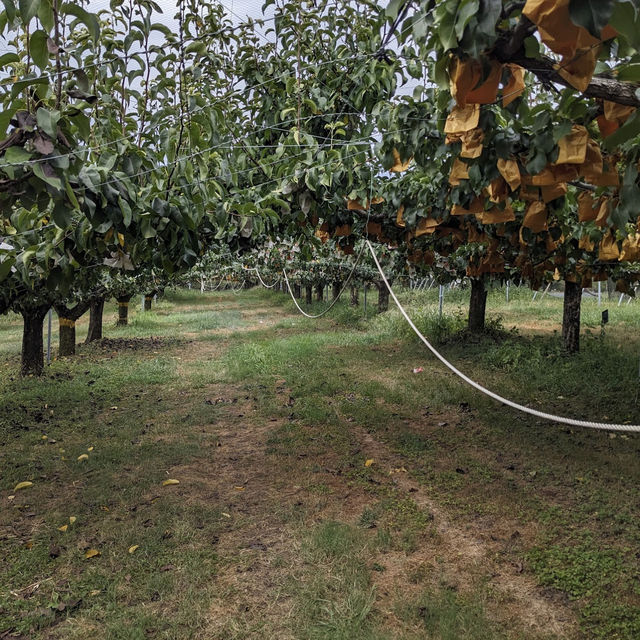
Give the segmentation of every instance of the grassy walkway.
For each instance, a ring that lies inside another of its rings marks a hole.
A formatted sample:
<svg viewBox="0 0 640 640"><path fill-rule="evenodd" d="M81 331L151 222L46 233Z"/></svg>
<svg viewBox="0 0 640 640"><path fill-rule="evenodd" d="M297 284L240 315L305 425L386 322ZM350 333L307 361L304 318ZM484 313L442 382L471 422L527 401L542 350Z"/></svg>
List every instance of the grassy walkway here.
<svg viewBox="0 0 640 640"><path fill-rule="evenodd" d="M241 294L174 292L147 314L133 313L129 328L113 328L114 306L105 315L106 340L98 346L81 347L76 358L53 362L42 380L18 378L19 322L11 316L0 321L0 550L0 638L59 639L334 639L339 640L636 638L640 635L639 468L640 438L572 430L520 416L466 389L417 345L395 312L363 320L360 312L341 306L320 322L300 319L284 296L255 290ZM606 337L599 338L597 306L584 304L588 335L580 355L567 359L557 347L556 326L562 301L546 300L531 306L529 294L513 290L509 307L496 292L488 306L503 317L486 340L452 338L460 324L461 294L448 294L445 320L433 316L434 292L405 297L421 327L444 341L444 352L465 370L497 391L534 406L580 417L637 422L638 313L634 304L614 310ZM13 487L25 480L34 484L16 492ZM499 332L516 324L521 331Z"/></svg>

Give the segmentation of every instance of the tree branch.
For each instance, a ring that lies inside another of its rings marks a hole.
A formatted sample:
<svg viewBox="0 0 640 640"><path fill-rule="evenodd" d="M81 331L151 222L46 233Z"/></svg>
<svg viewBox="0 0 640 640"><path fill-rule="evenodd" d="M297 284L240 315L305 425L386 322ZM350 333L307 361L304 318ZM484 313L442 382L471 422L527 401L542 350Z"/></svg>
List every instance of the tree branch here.
<svg viewBox="0 0 640 640"><path fill-rule="evenodd" d="M522 14L517 25L511 32L507 32L494 49L493 56L503 63L514 63L533 73L543 84L558 84L566 87L573 88L571 84L559 74L554 67L556 63L548 57L543 57L536 59L527 57L524 48L524 41L536 31L537 26ZM629 106L640 107L640 100L636 95L637 85L601 76L594 76L587 88L583 93L585 97L602 99Z"/></svg>

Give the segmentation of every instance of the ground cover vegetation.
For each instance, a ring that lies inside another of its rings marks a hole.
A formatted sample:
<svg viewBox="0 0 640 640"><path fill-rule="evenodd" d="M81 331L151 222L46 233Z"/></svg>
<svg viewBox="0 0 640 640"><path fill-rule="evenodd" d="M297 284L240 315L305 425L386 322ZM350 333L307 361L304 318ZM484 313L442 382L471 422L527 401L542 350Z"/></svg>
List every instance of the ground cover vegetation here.
<svg viewBox="0 0 640 640"><path fill-rule="evenodd" d="M265 19L240 21L217 1L176 0L175 30L160 22L161 8L152 0L115 0L97 13L85 2L2 0L0 74L0 311L2 392L8 400L2 438L7 477L7 503L4 540L11 544L10 591L0 609L10 620L9 635L91 634L107 620L106 637L130 637L129 621L139 636L248 637L266 633L294 637L473 637L635 637L638 631L634 514L634 438L548 428L465 391L449 374L420 365L399 384L394 376L417 353L417 340L389 304L389 284L400 288L419 326L476 379L521 402L564 414L617 422L636 423L635 298L639 262L640 6L637 0L525 0L265 1ZM66 535L89 513L103 523L65 546L50 538L51 526ZM247 507L238 506L250 482L243 470L258 463L264 484ZM596 284L620 299L610 305L610 325L590 297ZM270 615L226 615L232 595L258 609L261 601ZM176 468L207 493L191 498L167 471ZM43 326L55 317L53 361L45 366ZM145 546L120 526L128 517L147 530ZM98 437L107 443L101 474L91 466ZM221 445L220 480L202 469ZM292 312L318 317L318 331L308 334ZM145 559L159 562L152 577L135 569L148 542ZM286 486L275 470L291 462L296 484ZM244 528L252 535L237 548L226 533ZM127 572L119 573L115 542L126 546ZM43 567L55 561L65 576L42 578ZM240 587L238 561L258 576ZM267 600L259 580L285 595ZM185 600L161 604L175 586ZM272 541L261 541L259 522L268 523ZM461 546L458 564L443 548ZM285 551L294 539L301 563ZM241 449L226 457L225 438ZM217 596L205 576L225 587ZM270 517L279 490L286 498ZM259 562L264 547L278 552ZM186 602L202 613L187 616Z"/></svg>
<svg viewBox="0 0 640 640"><path fill-rule="evenodd" d="M118 326L117 302L106 303L105 339L81 346L74 357L55 360L40 379L17 376L21 337L19 315L9 315L2 321L2 503L0 534L3 553L0 630L13 638L253 638L422 638L635 638L638 630L637 437L569 429L512 413L461 385L419 348L397 312L355 311L346 298L321 320L302 319L286 293L262 290L202 292L170 289L149 313L132 305L128 326ZM509 396L542 409L623 422L636 415L637 366L636 313L633 304L613 308L605 336L599 335L597 302L585 301L585 322L593 327L579 354L567 358L554 335L562 314L562 300L549 296L532 304L529 289L489 292L489 335L471 339L464 322L465 292L447 291L442 319L437 316L437 292L402 290L401 297L420 326L463 370ZM594 371L594 384L585 392L585 372ZM77 335L82 338L89 322L80 320ZM311 312L327 307L325 302L312 302Z"/></svg>

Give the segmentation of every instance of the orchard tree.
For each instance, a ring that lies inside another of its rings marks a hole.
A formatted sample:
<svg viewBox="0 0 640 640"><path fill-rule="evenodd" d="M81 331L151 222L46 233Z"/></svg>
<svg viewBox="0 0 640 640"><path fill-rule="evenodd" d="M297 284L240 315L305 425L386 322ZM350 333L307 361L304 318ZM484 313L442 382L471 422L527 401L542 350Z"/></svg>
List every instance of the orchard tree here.
<svg viewBox="0 0 640 640"><path fill-rule="evenodd" d="M637 214L633 203L639 194L635 137L640 132L636 108L640 103L634 84L638 42L638 6L630 1L587 3L565 0L529 0L525 3L470 0L445 0L439 3L399 1L391 2L388 9L390 29L398 35L409 71L419 78L426 74L426 87L435 87L436 102L447 115L437 121L438 130L448 138L452 157L447 198L450 214L481 215L497 206L502 211L512 209L520 226L521 274L535 285L551 270L549 260L538 262L529 255L535 234L549 234L547 257L552 259L560 244L565 263L565 347L570 351L578 350L577 331L566 330L578 317L582 281L579 275L586 257L579 237L567 237L566 230L582 231L569 221L579 222L576 189L597 199L601 232L600 248L629 241L628 224L635 225ZM399 153L403 162L415 152L408 143Z"/></svg>

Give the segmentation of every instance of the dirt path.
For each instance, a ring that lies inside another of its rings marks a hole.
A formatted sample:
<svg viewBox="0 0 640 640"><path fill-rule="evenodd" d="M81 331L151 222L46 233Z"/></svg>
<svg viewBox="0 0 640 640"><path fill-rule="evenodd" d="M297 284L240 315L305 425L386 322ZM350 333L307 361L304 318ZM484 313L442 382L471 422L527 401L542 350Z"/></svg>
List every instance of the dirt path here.
<svg viewBox="0 0 640 640"><path fill-rule="evenodd" d="M432 515L437 533L437 543L434 548L419 549L414 555L395 558L392 582L397 582L396 587L403 585L411 568L425 563L433 567L437 565L439 570L456 589L467 589L474 579L490 576L491 585L498 593L499 608L488 603L494 615L511 626L539 635L548 634L555 638L571 638L575 627L574 616L567 608L560 606L545 596L532 579L522 573L523 565L500 562L500 554L516 543L523 534L509 518L492 519L490 523L474 521L466 522L464 528L453 524L445 509L439 506L408 473L406 460L390 451L388 447L362 428L354 427L354 432L369 456L373 457L382 468L388 471L390 480L400 492L409 496L416 505ZM445 563L435 561L440 554Z"/></svg>
<svg viewBox="0 0 640 640"><path fill-rule="evenodd" d="M224 526L216 544L222 565L215 578L215 595L202 639L215 640L276 637L282 639L297 638L292 626L296 603L292 595L293 586L305 570L299 553L301 533L319 522L333 519L356 525L364 509L376 506L377 495L336 472L335 456L327 449L313 460L316 481L329 488L322 496L308 491L310 462L303 456L283 460L269 452L269 439L287 420L279 415L265 419L256 399L239 385L210 384L202 392L212 406L212 421L197 427L218 440L209 465L187 465L171 471L189 485L197 488L188 499L219 502ZM574 638L575 620L569 609L545 595L523 571L522 564L509 564L500 556L527 534L507 518L490 521L473 521L454 526L445 509L438 505L407 471L408 463L365 430L347 422L353 444L375 460L376 482L383 490L411 500L421 510L434 517L432 530L414 551L375 551L371 563L385 570L371 572L376 591L375 607L394 636L406 630L394 611L395 603L418 593L424 586L424 580L410 577L422 574L431 576L427 579L466 594L488 579L494 598L486 604L490 616L521 637ZM189 363L202 358L220 359L228 345L223 331L220 341L194 342L181 351L181 374L189 374ZM291 316L272 307L242 313L253 320L238 330L249 331L271 327ZM291 393L282 379L268 393L279 407L288 407Z"/></svg>

